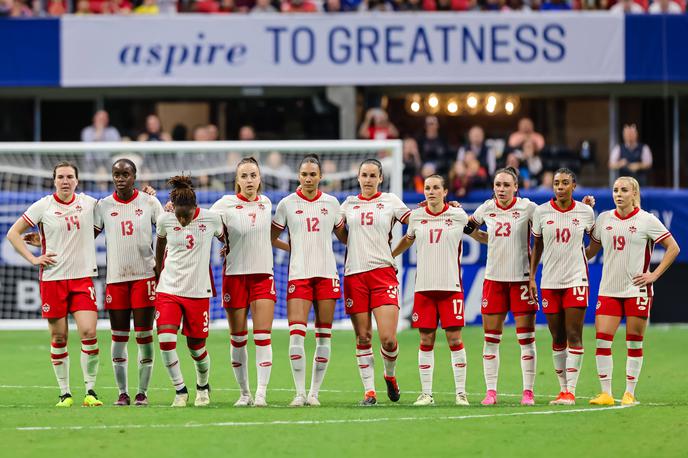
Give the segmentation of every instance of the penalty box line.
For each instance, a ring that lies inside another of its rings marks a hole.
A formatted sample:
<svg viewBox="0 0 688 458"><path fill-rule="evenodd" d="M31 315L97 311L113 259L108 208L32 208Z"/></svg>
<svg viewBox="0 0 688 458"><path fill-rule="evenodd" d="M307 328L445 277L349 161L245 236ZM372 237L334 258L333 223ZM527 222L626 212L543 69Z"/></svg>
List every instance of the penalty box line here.
<svg viewBox="0 0 688 458"><path fill-rule="evenodd" d="M118 425L92 425L60 426L32 426L11 428L17 431L46 431L69 430L97 430L120 429L153 429L215 427L221 428L232 427L281 426L323 425L346 424L362 424L388 422L392 421L409 422L434 420L439 421L459 421L463 420L540 415L550 415L597 412L625 409L633 406L608 406L610 407L560 410L551 410L505 413L447 416L382 417L378 418L326 420L290 420L256 421L239 422L235 421L223 422L167 424L140 424Z"/></svg>

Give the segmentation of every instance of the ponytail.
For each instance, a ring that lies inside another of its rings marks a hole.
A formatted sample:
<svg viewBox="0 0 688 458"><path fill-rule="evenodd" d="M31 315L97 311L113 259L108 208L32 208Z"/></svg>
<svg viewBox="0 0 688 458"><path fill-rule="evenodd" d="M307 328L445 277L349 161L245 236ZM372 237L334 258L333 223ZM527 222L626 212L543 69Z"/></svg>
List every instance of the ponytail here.
<svg viewBox="0 0 688 458"><path fill-rule="evenodd" d="M176 206L190 206L194 207L197 206L196 201L196 197L190 176L184 176L180 175L172 177L168 180L167 184L172 187L172 191L170 193L170 201Z"/></svg>

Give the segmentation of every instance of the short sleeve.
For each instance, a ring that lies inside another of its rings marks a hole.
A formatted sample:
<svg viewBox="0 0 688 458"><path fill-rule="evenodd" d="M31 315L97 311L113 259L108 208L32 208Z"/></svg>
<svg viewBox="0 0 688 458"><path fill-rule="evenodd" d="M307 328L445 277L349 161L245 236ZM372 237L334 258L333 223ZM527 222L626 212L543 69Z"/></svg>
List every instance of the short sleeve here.
<svg viewBox="0 0 688 458"><path fill-rule="evenodd" d="M154 197L150 199L151 215L151 221L154 225L156 223L158 219L164 212L162 205L158 199Z"/></svg>
<svg viewBox="0 0 688 458"><path fill-rule="evenodd" d="M46 199L42 199L32 204L22 215L22 218L32 227L34 227L40 223L44 214L48 204Z"/></svg>
<svg viewBox="0 0 688 458"><path fill-rule="evenodd" d="M211 216L212 216L215 223L216 228L215 226L214 236L217 237L221 237L224 235L224 231L223 224L221 216L217 213L211 212Z"/></svg>
<svg viewBox="0 0 688 458"><path fill-rule="evenodd" d="M590 236L592 240L598 243L601 243L601 233L600 228L604 225L602 221L604 216L604 213L599 215L591 231L590 232Z"/></svg>
<svg viewBox="0 0 688 458"><path fill-rule="evenodd" d="M415 219L413 213L409 218L408 226L406 234L406 237L411 240L415 240L416 236L417 224L418 223L416 217Z"/></svg>
<svg viewBox="0 0 688 458"><path fill-rule="evenodd" d="M93 216L94 226L98 231L102 231L104 222L103 219L103 201L99 200L94 207L94 214Z"/></svg>
<svg viewBox="0 0 688 458"><path fill-rule="evenodd" d="M157 220L156 225L156 233L159 238L166 238L167 234L166 229L164 223L166 213L160 216Z"/></svg>
<svg viewBox="0 0 688 458"><path fill-rule="evenodd" d="M532 224L531 231L534 237L542 237L542 228L541 219L542 221L540 207L537 207L533 213L532 220Z"/></svg>
<svg viewBox="0 0 688 458"><path fill-rule="evenodd" d="M471 218L478 226L482 226L484 223L484 216L486 208L486 203L483 203L477 208L471 217Z"/></svg>
<svg viewBox="0 0 688 458"><path fill-rule="evenodd" d="M595 218L594 211L592 207L586 206L587 208L588 216L588 220L586 224L585 230L587 233L591 233L595 225Z"/></svg>
<svg viewBox="0 0 688 458"><path fill-rule="evenodd" d="M465 226L468 222L468 216L464 209L462 208L458 208L456 214L456 218L461 226Z"/></svg>
<svg viewBox="0 0 688 458"><path fill-rule="evenodd" d="M409 209L406 205L398 196L391 194L394 198L393 201L395 218L399 221L404 223L404 219L407 218L411 211Z"/></svg>
<svg viewBox="0 0 688 458"><path fill-rule="evenodd" d="M529 201L527 207L527 213L530 221L531 220L532 220L534 213L537 207L537 204L531 201Z"/></svg>
<svg viewBox="0 0 688 458"><path fill-rule="evenodd" d="M272 224L277 228L281 230L285 228L287 224L286 199L282 199L278 204L273 218Z"/></svg>
<svg viewBox="0 0 688 458"><path fill-rule="evenodd" d="M350 201L347 199L346 201L339 206L339 211L337 215L337 220L336 227L340 227L346 224L346 211L349 205L348 202Z"/></svg>
<svg viewBox="0 0 688 458"><path fill-rule="evenodd" d="M667 238L671 236L671 234L665 226L661 222L657 217L649 213L646 220L647 222L647 237L655 243L659 243Z"/></svg>

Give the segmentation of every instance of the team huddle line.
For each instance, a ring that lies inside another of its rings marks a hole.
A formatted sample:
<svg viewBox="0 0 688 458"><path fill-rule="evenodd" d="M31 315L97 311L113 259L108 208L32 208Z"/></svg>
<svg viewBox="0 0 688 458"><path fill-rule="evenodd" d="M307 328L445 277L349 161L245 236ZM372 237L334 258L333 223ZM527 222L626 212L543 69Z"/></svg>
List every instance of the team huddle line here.
<svg viewBox="0 0 688 458"><path fill-rule="evenodd" d="M153 326L155 321L161 357L175 390L172 407L186 407L190 393L181 372L177 344L180 327L196 369L196 406L210 405L210 357L205 345L209 330L209 303L215 292L209 268L213 237L223 241L224 269L221 294L230 329L231 363L240 393L234 406L265 406L273 359L271 334L276 298L272 247L290 252L286 310L290 329L289 356L296 394L290 406L320 406L319 393L329 364L335 303L343 296L332 246L332 233L347 247L343 287L344 303L356 334L356 359L364 392L362 406L377 404L371 319L376 319L387 397L396 403L401 395L396 375L399 286L394 258L416 244L417 264L412 324L419 332L418 365L422 390L413 405L434 405L432 388L437 327L443 327L450 351L457 406L470 405L465 389L467 366L461 331L465 324L460 260L463 237L467 235L488 246L481 312L484 330L483 367L486 389L483 405L498 404L499 348L507 312L514 315L523 381L521 405L533 406L536 367L535 316L541 302L552 338L552 357L561 392L549 404L575 405L576 386L583 358L582 330L589 290L587 261L604 248L605 255L596 313L596 362L602 390L590 404L612 406L612 340L622 318L626 318L627 353L626 384L622 405L637 404L634 392L643 362L643 338L652 305L653 285L680 253L676 241L656 217L640 208L640 187L634 178L620 177L612 189L616 209L593 216L594 199L572 200L577 178L568 168L555 172L552 200L540 205L518 196L518 173L510 167L496 171L493 195L469 217L458 203L448 202L445 178L434 174L424 181L425 204L411 211L396 195L378 191L384 178L380 161L365 159L358 168L359 194L340 202L319 189L322 173L318 155L305 155L298 168L299 188L278 203L273 216L272 203L263 193L259 163L246 157L237 164L234 194L223 196L208 209L199 208L190 176L172 176L169 208L163 209L153 189L136 190L136 163L119 158L111 167L115 193L100 200L78 192L78 168L70 162L59 162L52 171L56 191L32 204L8 231L7 238L18 253L39 269L42 312L51 333L51 360L60 391L59 407L72 407L67 346L67 314L73 314L81 341L80 363L87 389L82 406L102 406L94 389L100 356L96 334L97 311L92 277L97 275L95 237L105 231L107 251L106 304L112 329L111 355L119 397L115 405L130 405L127 367L132 315L137 346L138 384L134 405L148 405L147 393L154 360ZM304 342L311 307L315 314L315 347L310 385L306 390L307 367ZM250 388L248 376L248 314L251 310L257 381L255 393ZM652 272L648 261L656 242L667 248L662 260ZM396 222L408 225L406 235L393 247L391 233ZM541 259L543 268L539 292L535 277ZM41 246L41 256L34 256L26 244ZM279 239L286 228L289 242ZM39 232L23 234L34 226Z"/></svg>

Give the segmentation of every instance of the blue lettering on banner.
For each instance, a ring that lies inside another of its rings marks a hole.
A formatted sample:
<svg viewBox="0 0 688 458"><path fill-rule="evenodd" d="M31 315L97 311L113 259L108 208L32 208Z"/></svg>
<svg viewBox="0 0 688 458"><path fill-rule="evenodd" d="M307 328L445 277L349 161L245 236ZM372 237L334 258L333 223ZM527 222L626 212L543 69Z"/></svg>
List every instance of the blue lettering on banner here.
<svg viewBox="0 0 688 458"><path fill-rule="evenodd" d="M190 55L193 56L188 63L193 66L214 65L217 59L231 65L238 65L244 62L244 58L247 53L247 45L240 43L235 44L211 43L206 43L204 34L200 32L197 36L199 42L191 45L176 43L162 44L158 43L150 44L127 44L119 51L119 63L124 66L146 66L151 67L162 66L161 73L166 76L172 75L175 68L186 65Z"/></svg>
<svg viewBox="0 0 688 458"><path fill-rule="evenodd" d="M492 61L499 63L509 63L510 59L505 56L498 56L498 48L502 47L506 47L509 45L509 41L505 39L499 39L497 35L501 31L509 31L509 25L494 25L491 30L492 46L491 48L492 52Z"/></svg>
<svg viewBox="0 0 688 458"><path fill-rule="evenodd" d="M378 45L379 39L379 35L378 31L375 27L367 26L360 26L357 31L357 42L358 40L357 59L358 63L363 63L363 50L367 49L373 63L378 63L378 59L375 50ZM366 35L370 36L369 40L364 39Z"/></svg>
<svg viewBox="0 0 688 458"><path fill-rule="evenodd" d="M394 48L399 48L403 46L403 42L396 39L392 37L392 34L396 32L404 32L404 26L388 26L385 30L386 52L385 56L386 58L386 62L392 64L403 64L404 60L398 57L394 57L392 54Z"/></svg>
<svg viewBox="0 0 688 458"><path fill-rule="evenodd" d="M439 26L435 26L435 30L439 30L442 35L442 48L443 62L448 64L449 60L449 31L456 31L456 26L450 25L446 26L442 25L437 25Z"/></svg>
<svg viewBox="0 0 688 458"><path fill-rule="evenodd" d="M544 28L543 37L544 41L555 49L551 51L549 48L545 48L543 52L544 58L551 62L558 62L564 59L566 53L566 49L563 42L561 41L566 35L563 27L558 24L550 24ZM559 41L554 38L557 34L559 38Z"/></svg>
<svg viewBox="0 0 688 458"><path fill-rule="evenodd" d="M292 34L292 57L295 62L302 65L311 63L315 55L315 36L312 30L307 27L297 27ZM297 51L299 40L299 35L306 36L307 48L306 57L299 56Z"/></svg>
<svg viewBox="0 0 688 458"><path fill-rule="evenodd" d="M428 63L432 63L433 61L432 55L430 51L430 48L424 28L418 27L416 32L412 50L410 57L410 62L415 64L415 56L418 54L424 54L426 57Z"/></svg>
<svg viewBox="0 0 688 458"><path fill-rule="evenodd" d="M530 35L532 40L537 39L537 30L531 25L522 25L516 28L515 37L517 42L529 50L529 54L526 54L521 48L517 48L515 52L516 57L519 61L528 63L534 61L537 57L537 48L536 44L528 39L526 32Z"/></svg>
<svg viewBox="0 0 688 458"><path fill-rule="evenodd" d="M328 37L328 42L329 58L334 64L340 65L348 63L351 57L351 48L348 42L351 38L351 33L345 26L337 26L330 30ZM340 35L343 35L346 42L339 44L335 44L336 36ZM336 53L335 48L339 49L343 54Z"/></svg>
<svg viewBox="0 0 688 458"><path fill-rule="evenodd" d="M475 54L480 62L484 62L484 28L482 27L479 28L480 35L479 38L479 42L478 44L471 34L470 30L466 27L463 27L463 32L462 36L463 38L462 47L463 51L463 55L462 62L468 62L468 54L469 43Z"/></svg>
<svg viewBox="0 0 688 458"><path fill-rule="evenodd" d="M287 31L287 27L275 27L269 26L271 27L266 27L266 31L273 34L273 64L280 64L280 34Z"/></svg>

